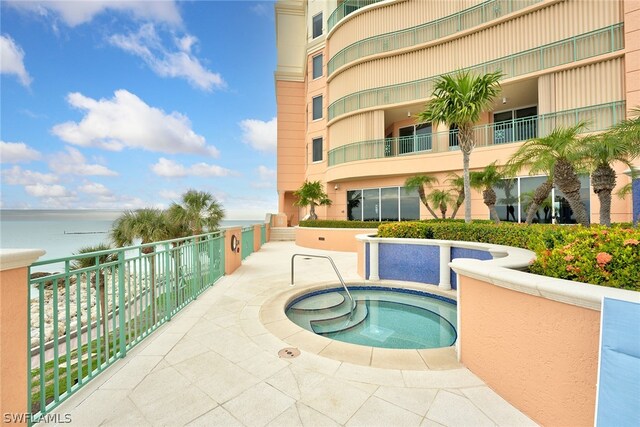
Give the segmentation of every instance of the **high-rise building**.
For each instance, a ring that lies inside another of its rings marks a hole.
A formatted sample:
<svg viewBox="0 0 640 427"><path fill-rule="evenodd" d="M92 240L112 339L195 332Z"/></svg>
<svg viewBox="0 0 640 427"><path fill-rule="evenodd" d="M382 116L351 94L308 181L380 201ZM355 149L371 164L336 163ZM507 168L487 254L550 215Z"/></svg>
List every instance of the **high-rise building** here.
<svg viewBox="0 0 640 427"><path fill-rule="evenodd" d="M455 126L419 122L416 118L432 94L433 82L438 76L464 69L477 74L499 70L503 73L500 96L474 129L476 147L471 155L470 170L479 170L493 161L503 165L524 141L549 134L555 128L585 121L589 132L602 131L626 117L631 109L640 105L640 2L631 0L328 0L280 0L275 4L278 58L275 77L278 111L278 172L279 213L284 213L293 226L308 212L293 205L293 193L305 180L322 181L333 205L316 209L320 219L387 220L430 218L415 192L403 188L406 178L419 174L433 175L440 181L433 188L448 188L447 176L463 172ZM520 176L497 186L497 210L502 220L525 221L527 197L546 177L529 175L524 171ZM536 221L570 223L574 217L563 194L555 188L550 201L539 209ZM598 222L599 201L590 188L589 176L581 177L582 197L593 222ZM632 208L630 200L612 199L612 221L630 221ZM480 192L472 191L472 217L490 218ZM622 165L617 165L619 187L629 182Z"/></svg>

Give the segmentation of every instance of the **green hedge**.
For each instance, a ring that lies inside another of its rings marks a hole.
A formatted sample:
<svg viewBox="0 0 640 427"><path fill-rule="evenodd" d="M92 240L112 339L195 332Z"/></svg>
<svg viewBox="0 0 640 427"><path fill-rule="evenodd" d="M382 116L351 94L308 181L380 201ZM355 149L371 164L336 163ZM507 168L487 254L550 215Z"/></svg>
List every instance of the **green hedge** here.
<svg viewBox="0 0 640 427"><path fill-rule="evenodd" d="M304 220L299 222L299 227L320 228L377 228L384 223L376 221L357 221L335 220Z"/></svg>
<svg viewBox="0 0 640 427"><path fill-rule="evenodd" d="M476 221L472 223L420 221L382 224L377 232L379 237L424 238L478 242L505 245L529 249L535 252L537 257L530 267L532 273L606 286L635 290L640 292L640 230L621 224L608 228L595 225L587 228L580 226L546 225L532 225L505 223L498 225Z"/></svg>

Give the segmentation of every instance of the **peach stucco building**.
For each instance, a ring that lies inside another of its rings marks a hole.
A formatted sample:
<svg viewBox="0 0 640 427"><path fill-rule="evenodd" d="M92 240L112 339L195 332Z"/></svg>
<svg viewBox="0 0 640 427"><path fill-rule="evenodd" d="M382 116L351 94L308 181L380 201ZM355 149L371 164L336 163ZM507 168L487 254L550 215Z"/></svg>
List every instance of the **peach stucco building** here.
<svg viewBox="0 0 640 427"><path fill-rule="evenodd" d="M307 212L293 205L293 193L305 179L322 181L334 205L317 209L320 219L398 220L431 217L414 192L404 191L405 178L418 174L435 175L441 183L433 188L448 188L447 175L462 172L462 156L457 147L455 129L415 121L415 116L430 98L434 77L461 69L479 72L503 70L502 94L475 129L476 147L471 157L471 170L478 170L496 159L502 165L524 140L548 134L554 127L587 120L589 131L600 131L625 118L628 111L640 104L640 0L466 0L444 1L418 0L279 0L276 4L278 63L275 77L278 111L278 176L279 212L286 214L289 223L294 226ZM499 214L503 220L524 221L527 195L545 179L524 175L497 188ZM539 222L572 222L572 213L561 193L555 189L550 204L537 212ZM582 184L583 199L591 213L591 221L598 222L599 203L585 175ZM613 199L612 221L630 221L632 208L630 200ZM480 193L473 191L472 214L475 219L490 217ZM619 166L618 186L630 182Z"/></svg>

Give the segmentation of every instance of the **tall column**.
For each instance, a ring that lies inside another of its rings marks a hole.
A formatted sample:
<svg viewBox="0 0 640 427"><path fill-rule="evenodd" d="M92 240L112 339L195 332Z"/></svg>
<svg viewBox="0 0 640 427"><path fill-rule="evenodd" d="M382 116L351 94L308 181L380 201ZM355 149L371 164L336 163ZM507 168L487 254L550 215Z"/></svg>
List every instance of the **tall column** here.
<svg viewBox="0 0 640 427"><path fill-rule="evenodd" d="M6 417L11 417L11 425L27 425L28 420L25 414L30 412L27 403L27 359L29 340L28 320L29 300L28 267L46 252L42 250L28 249L0 249L0 413L5 423Z"/></svg>
<svg viewBox="0 0 640 427"><path fill-rule="evenodd" d="M370 268L369 275L369 280L376 281L380 281L379 272L379 243L376 241L369 241L369 264Z"/></svg>
<svg viewBox="0 0 640 427"><path fill-rule="evenodd" d="M451 256L451 249L450 245L440 244L439 254L440 256L440 279L438 287L443 290L451 290L450 272L451 272L449 265L450 260Z"/></svg>

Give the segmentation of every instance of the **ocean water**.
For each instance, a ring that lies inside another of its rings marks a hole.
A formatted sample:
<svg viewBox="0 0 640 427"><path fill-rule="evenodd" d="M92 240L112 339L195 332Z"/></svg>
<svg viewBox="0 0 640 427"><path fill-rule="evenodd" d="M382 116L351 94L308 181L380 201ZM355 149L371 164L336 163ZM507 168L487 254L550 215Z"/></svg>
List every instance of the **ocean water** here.
<svg viewBox="0 0 640 427"><path fill-rule="evenodd" d="M47 252L39 261L48 260L71 256L83 247L95 245L101 243L108 243L108 233L114 220L121 215L122 211L90 210L0 210L0 247L4 249L14 248L29 249L43 249ZM225 227L234 226L244 226L265 222L262 220L223 220L221 226ZM34 267L32 271L47 271L51 272L53 267L64 268L62 263L39 267Z"/></svg>

